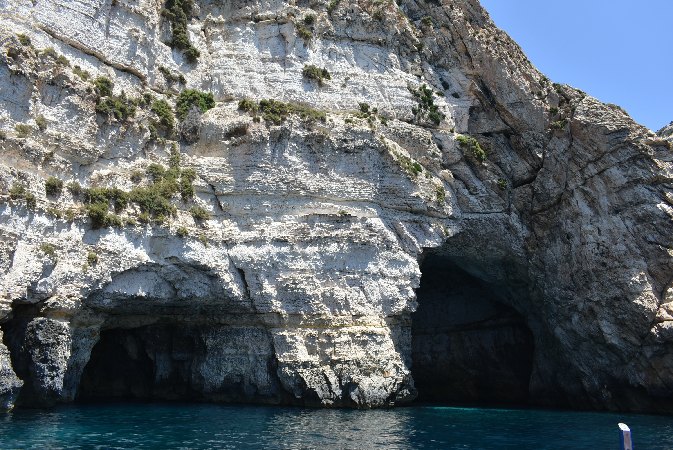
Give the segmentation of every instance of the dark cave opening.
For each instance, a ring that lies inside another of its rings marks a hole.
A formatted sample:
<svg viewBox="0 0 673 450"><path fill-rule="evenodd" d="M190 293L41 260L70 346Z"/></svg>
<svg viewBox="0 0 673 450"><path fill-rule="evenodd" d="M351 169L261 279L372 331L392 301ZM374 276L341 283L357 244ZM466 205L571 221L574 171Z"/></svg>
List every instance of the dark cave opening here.
<svg viewBox="0 0 673 450"><path fill-rule="evenodd" d="M190 334L176 325L153 325L130 329L118 328L101 331L99 340L93 348L88 362L81 376L77 396L77 401L118 400L164 400L199 399L201 395L192 388L193 384L191 366L193 362L197 344Z"/></svg>
<svg viewBox="0 0 673 450"><path fill-rule="evenodd" d="M534 338L523 317L512 308L504 304L498 296L498 289L463 270L449 258L436 253L428 253L421 264L422 275L420 287L417 291L418 309L412 316L412 373L419 395L418 400L424 402L445 402L487 404L527 404L529 397L529 385L533 363Z"/></svg>

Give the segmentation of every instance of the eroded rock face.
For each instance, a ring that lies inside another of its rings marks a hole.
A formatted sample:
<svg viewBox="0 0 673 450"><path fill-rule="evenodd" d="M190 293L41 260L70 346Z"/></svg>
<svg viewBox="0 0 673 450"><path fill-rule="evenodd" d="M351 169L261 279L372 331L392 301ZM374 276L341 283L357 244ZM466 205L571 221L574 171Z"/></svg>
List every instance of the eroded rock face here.
<svg viewBox="0 0 673 450"><path fill-rule="evenodd" d="M170 48L171 28L158 2L80 0L66 3L2 1L0 75L0 318L4 345L0 345L0 398L5 407L17 403L43 405L88 398L126 396L366 407L400 404L416 398L414 357L431 370L435 357L466 362L449 397L462 398L464 381L483 376L467 392L479 400L493 375L471 373L483 360L506 361L500 352L533 345L523 362L504 367L503 383L519 392L506 399L546 405L673 412L673 198L670 142L635 123L624 111L544 78L474 0L378 4L369 2L196 2L188 23L189 41L201 54L196 62L187 62L183 51ZM442 346L427 353L414 334L421 260L429 251L443 262L432 271L466 274L432 296L439 306L445 289L448 307L437 307L437 323L493 319L501 328L476 327L474 336L454 336L458 356ZM214 107L200 114L191 108L188 124L161 125L157 99L174 108L177 94L187 87L213 93ZM313 109L284 117L238 109L243 98L281 100ZM135 111L104 112L99 76L113 81L113 98ZM182 180L170 199L174 211L147 193ZM331 78L321 84L301 75L306 64L327 69ZM170 168L164 185L145 173L153 162ZM91 209L101 191L80 192L80 188L106 188L102 215ZM472 280L490 296L483 299L462 280ZM57 177L70 186L54 190L47 178ZM106 353L138 370L122 371ZM460 316L461 305L475 316Z"/></svg>

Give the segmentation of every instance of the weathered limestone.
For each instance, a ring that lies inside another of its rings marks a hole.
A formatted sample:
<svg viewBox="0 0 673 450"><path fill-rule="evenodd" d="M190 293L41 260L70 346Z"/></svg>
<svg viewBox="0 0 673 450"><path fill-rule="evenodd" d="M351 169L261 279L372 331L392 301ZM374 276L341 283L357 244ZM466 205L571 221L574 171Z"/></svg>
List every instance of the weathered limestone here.
<svg viewBox="0 0 673 450"><path fill-rule="evenodd" d="M474 339L445 330L431 342L453 342L486 361L500 351L534 341L527 357L529 382L510 366L502 383L523 391L509 398L538 404L658 412L673 412L673 163L665 131L657 137L616 107L603 104L571 87L551 84L473 0L367 2L314 3L198 0L189 24L189 37L201 55L194 65L168 46L170 26L161 15L161 2L84 0L31 2L0 0L0 328L0 404L48 405L84 398L127 396L375 408L412 401L417 395L412 373L415 357L431 370L436 357L462 358L441 347L425 352L413 335L421 259L430 252L467 275L489 296L471 303L463 285L446 294L448 304L475 308L474 319L511 320L492 335L476 332ZM144 172L151 163L169 164L173 144L180 154L180 167L195 169L195 198L172 198L177 212L160 223L144 224L136 203L118 206L119 226L94 230L83 197L71 188L47 197L44 183L50 175L88 187L131 189L152 184ZM169 134L157 139L153 98L175 105L175 95L186 87L214 93L216 107L194 117L187 142ZM238 109L240 99L282 99L326 112L325 122L292 115L278 125ZM95 112L97 97L91 81L102 75L114 81L114 94L138 99L135 117L119 123ZM438 125L419 111L418 89L425 84L442 119ZM306 64L327 68L332 78L322 86L301 76ZM296 33L307 15L315 15L310 42ZM449 308L436 308L453 325L462 316ZM197 220L188 212L195 205L209 212L209 219ZM186 83L167 79L166 73L183 74ZM363 102L378 113L358 113Z"/></svg>

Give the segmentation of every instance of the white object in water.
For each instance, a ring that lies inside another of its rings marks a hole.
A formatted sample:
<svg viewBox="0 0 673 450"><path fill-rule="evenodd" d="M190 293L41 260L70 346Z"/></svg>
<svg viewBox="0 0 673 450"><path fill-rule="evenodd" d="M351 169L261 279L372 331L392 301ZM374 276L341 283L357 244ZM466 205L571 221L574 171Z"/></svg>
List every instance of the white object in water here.
<svg viewBox="0 0 673 450"><path fill-rule="evenodd" d="M624 423L619 423L618 425L620 430L621 450L633 450L633 448L630 428Z"/></svg>

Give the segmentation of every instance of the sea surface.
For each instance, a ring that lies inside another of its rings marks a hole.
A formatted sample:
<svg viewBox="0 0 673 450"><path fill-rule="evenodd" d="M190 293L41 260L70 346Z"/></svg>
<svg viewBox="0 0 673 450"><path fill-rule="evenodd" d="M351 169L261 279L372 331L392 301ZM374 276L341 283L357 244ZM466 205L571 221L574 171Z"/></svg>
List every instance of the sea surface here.
<svg viewBox="0 0 673 450"><path fill-rule="evenodd" d="M167 404L114 403L65 406L50 410L19 409L0 416L0 449L46 449L69 448L103 449L128 448L157 449L181 448L186 449L426 449L619 449L618 422L625 422L632 428L635 450L658 449L673 450L673 417L519 409L492 409L422 406L372 411L312 409L201 404Z"/></svg>

